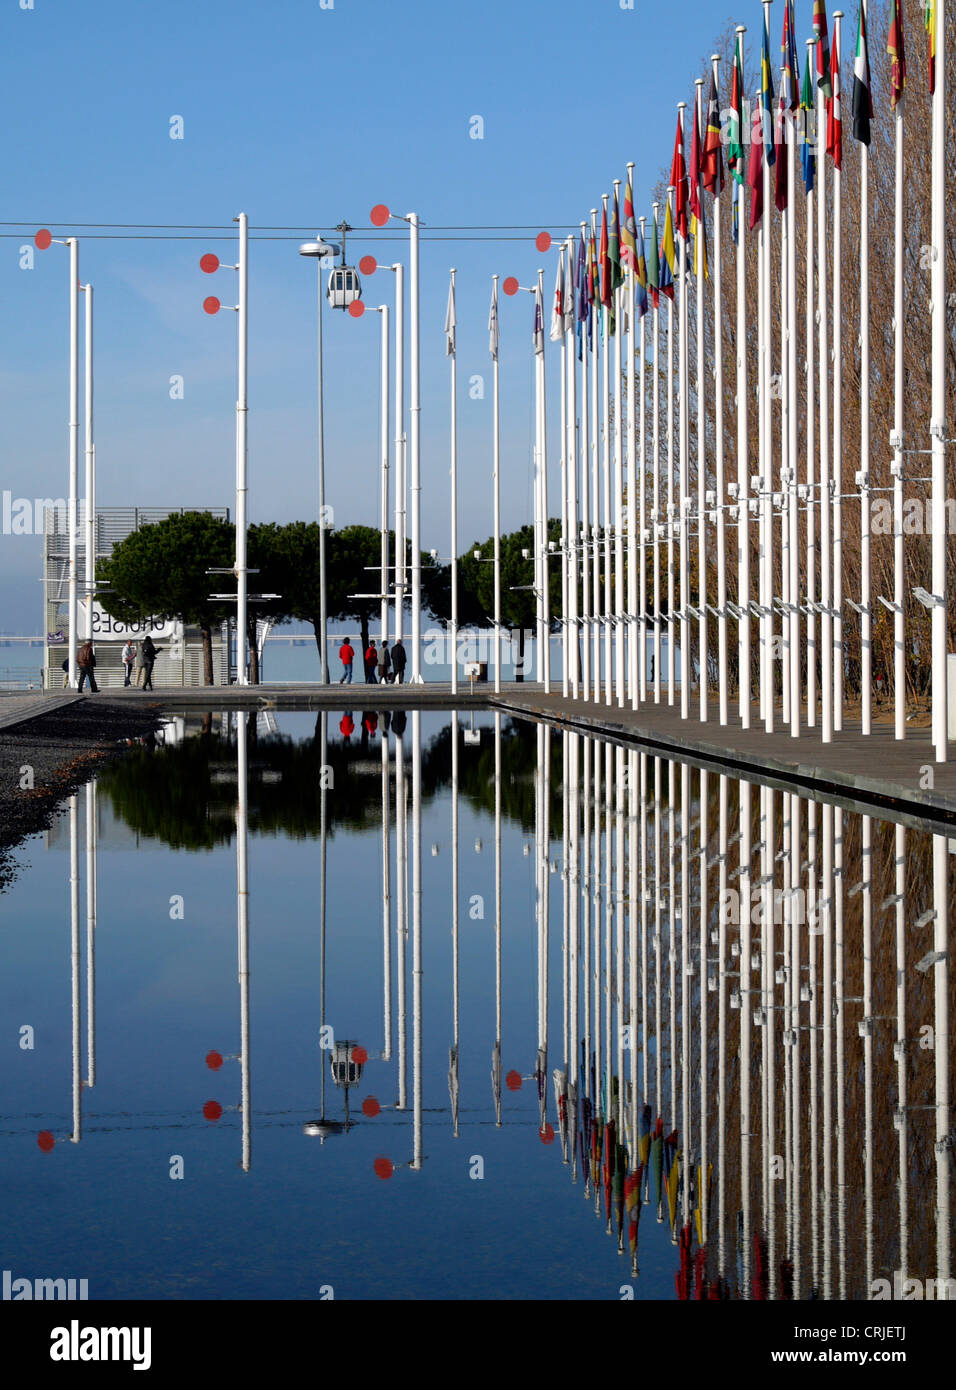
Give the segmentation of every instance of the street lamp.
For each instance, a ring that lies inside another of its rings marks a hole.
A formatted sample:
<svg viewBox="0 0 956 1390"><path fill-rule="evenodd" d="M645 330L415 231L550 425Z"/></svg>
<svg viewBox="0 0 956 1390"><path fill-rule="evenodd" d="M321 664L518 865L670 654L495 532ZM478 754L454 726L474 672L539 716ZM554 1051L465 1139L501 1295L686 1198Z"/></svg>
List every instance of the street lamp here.
<svg viewBox="0 0 956 1390"><path fill-rule="evenodd" d="M318 239L300 244L299 255L319 260L317 349L318 363L318 499L319 521L320 599L320 625L321 683L328 683L328 662L326 624L326 582L324 412L322 329L322 304L323 298L321 274L322 263L338 253L339 247Z"/></svg>

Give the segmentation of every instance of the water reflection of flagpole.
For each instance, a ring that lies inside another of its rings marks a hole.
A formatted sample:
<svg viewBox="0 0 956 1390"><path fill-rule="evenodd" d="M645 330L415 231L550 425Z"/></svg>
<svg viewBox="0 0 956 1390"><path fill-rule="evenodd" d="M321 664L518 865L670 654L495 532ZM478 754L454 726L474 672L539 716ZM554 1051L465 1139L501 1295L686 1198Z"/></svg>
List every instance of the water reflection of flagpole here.
<svg viewBox="0 0 956 1390"><path fill-rule="evenodd" d="M946 837L937 835L933 839L934 965L934 1035L936 1120L935 1135L936 1181L937 1279L950 1280L951 1274L950 1170L953 1138L950 1132L949 1070L950 1033L949 1028L948 879L948 842Z"/></svg>
<svg viewBox="0 0 956 1390"><path fill-rule="evenodd" d="M722 773L719 778L718 821L719 884L718 903L718 1001L718 1045L717 1068L718 1092L718 1259L717 1272L720 1279L726 1279L727 1235L726 1231L727 1097L726 1082L727 1060L727 914L725 906L728 899L728 778Z"/></svg>
<svg viewBox="0 0 956 1390"><path fill-rule="evenodd" d="M593 740L585 736L583 743L583 761L581 783L583 787L582 826L583 833L582 860L584 868L581 885L583 928L582 954L583 1012L582 1024L583 1032L583 1052L584 1094L592 1101L591 1078L591 918L590 896L592 879L591 849L592 835L591 804L591 768ZM585 1188L587 1189L587 1162L585 1158Z"/></svg>
<svg viewBox="0 0 956 1390"><path fill-rule="evenodd" d="M661 807L662 785L662 759L654 757L655 787L654 817L655 825L654 886L655 917L654 932L655 971L655 1045L656 1077L655 1081L656 1119L661 1118L663 1105L662 988L661 930Z"/></svg>
<svg viewBox="0 0 956 1390"><path fill-rule="evenodd" d="M908 1276L908 1159L906 1000L905 892L906 888L905 858L906 852L906 828L898 823L895 833L895 894L896 999L897 1021L895 1052L897 1064L897 1106L895 1120L898 1132L899 1254L900 1277L904 1282Z"/></svg>
<svg viewBox="0 0 956 1390"><path fill-rule="evenodd" d="M568 939L570 980L567 1063L569 1076L570 1134L572 1173L575 1180L577 1175L577 1121L579 1098L579 1077L578 1052L579 1027L578 970L580 882L580 814L579 796L580 736L572 732L568 737L568 760L565 780L570 789L569 798L569 867L566 871L569 881L569 912Z"/></svg>
<svg viewBox="0 0 956 1390"><path fill-rule="evenodd" d="M700 1131L699 1141L700 1155L698 1204L700 1215L698 1237L702 1247L708 1239L709 1173L709 1128L708 1121L710 1101L708 1079L709 1022L708 995L710 988L708 961L708 917L709 911L708 864L709 820L708 813L709 791L709 775L705 769L699 772L699 839L700 887L699 910L699 966L698 997L699 1001Z"/></svg>
<svg viewBox="0 0 956 1390"><path fill-rule="evenodd" d="M873 970L872 895L873 867L872 834L872 817L864 815L862 819L863 961L863 1014L861 1029L863 1033L865 1138L864 1151L865 1179L865 1222L866 1288L871 1289L874 1276L874 1165L873 1142Z"/></svg>
<svg viewBox="0 0 956 1390"><path fill-rule="evenodd" d="M819 1192L819 1149L818 1128L819 1106L818 1043L818 1007L817 941L821 932L818 869L817 802L811 799L808 804L807 857L807 895L808 947L807 990L809 1006L808 1024L810 1060L809 1065L810 1108L810 1231L812 1283L814 1289L818 1288L820 1279L818 1230L820 1213Z"/></svg>
<svg viewBox="0 0 956 1390"><path fill-rule="evenodd" d="M390 850L391 837L390 818L390 765L388 739L383 732L381 740L382 847L382 888L383 904L382 919L383 941L383 1033L384 1037L383 1062L391 1059L392 1015L391 967L391 873Z"/></svg>
<svg viewBox="0 0 956 1390"><path fill-rule="evenodd" d="M242 1168L248 1172L251 1165L251 1108L250 1065L248 874L248 801L247 712L238 712L237 717L237 755L238 797L236 811L238 940L238 966L240 993L241 1031L241 1100L242 1132Z"/></svg>
<svg viewBox="0 0 956 1390"><path fill-rule="evenodd" d="M72 1001L72 1090L73 1124L71 1142L79 1143L82 1136L81 1093L82 1084L81 1069L81 1013L79 899L78 801L76 794L70 796L70 891L71 913L71 979Z"/></svg>
<svg viewBox="0 0 956 1390"><path fill-rule="evenodd" d="M844 855L843 810L834 807L834 873L836 994L835 1005L837 1056L836 1060L837 1102L837 1158L839 1279L839 1299L846 1300L846 1119L845 1010L845 959L843 887Z"/></svg>
<svg viewBox="0 0 956 1390"><path fill-rule="evenodd" d="M413 1093L414 1115L414 1156L412 1168L421 1170L423 1157L422 1148L422 863L421 820L421 711L415 710L412 716L413 738L412 787L412 927L413 963Z"/></svg>
<svg viewBox="0 0 956 1390"><path fill-rule="evenodd" d="M675 761L668 761L669 796L668 801L668 866L669 870L668 893L669 927L669 1048L668 1053L670 1092L670 1129L677 1126L677 1114L676 1084L677 1078L676 1053L676 1020L677 994L676 963L677 959L676 936L676 767ZM672 626L671 637L674 631Z"/></svg>
<svg viewBox="0 0 956 1390"><path fill-rule="evenodd" d="M603 970L602 980L604 1000L604 1107L606 1116L610 1119L612 1112L612 1081L614 1054L612 1050L613 1028L611 989L613 972L612 955L612 941L614 910L612 823L615 781L614 758L615 751L609 743L604 746L604 762L605 772L603 805L604 843L601 870L605 891ZM608 663L608 691L613 687L613 671L609 654Z"/></svg>
<svg viewBox="0 0 956 1390"><path fill-rule="evenodd" d="M540 1014L538 1071L539 1075L540 1121L542 1130L546 1122L549 992L549 926L550 904L550 773L551 729L546 726L541 729L543 737L541 742L542 758L541 792L542 796L541 821L542 844L540 866L542 890L539 906L539 928Z"/></svg>
<svg viewBox="0 0 956 1390"><path fill-rule="evenodd" d="M97 915L97 791L95 782L91 781L86 784L86 872L87 934L86 941L87 967L87 1072L86 1085L92 1088L95 1084L95 934Z"/></svg>
<svg viewBox="0 0 956 1390"><path fill-rule="evenodd" d="M630 1165L632 1172L638 1165L638 1125L639 1103L637 1005L639 986L638 926L639 896L643 897L643 882L638 870L639 845L637 832L640 788L639 777L639 753L633 749L628 752L628 953L629 968L628 1013L630 1095ZM636 677L632 651L631 678Z"/></svg>
<svg viewBox="0 0 956 1390"><path fill-rule="evenodd" d="M801 1146L802 1128L801 1101L802 1056L800 1022L801 974L801 930L806 919L802 906L801 883L801 852L802 836L801 799L795 795L791 797L791 834L789 872L789 917L791 938L790 977L790 1041L792 1096L791 1102L792 1116L791 1182L792 1198L790 1247L793 1252L794 1273L793 1298L802 1299L803 1251L801 1216L801 1181L803 1169Z"/></svg>
<svg viewBox="0 0 956 1390"><path fill-rule="evenodd" d="M449 1055L449 1086L454 1136L459 1138L459 1053L460 1031L459 996L459 739L458 716L456 711L452 716L451 728L452 746L451 766L452 770L452 982L453 1004L453 1043Z"/></svg>
<svg viewBox="0 0 956 1390"><path fill-rule="evenodd" d="M397 958L396 969L398 1024L398 1089L397 1110L405 1109L407 1105L407 1065L406 1050L407 1028L406 966L408 860L407 841L407 803L405 779L403 732L398 732L395 745L396 812L396 930Z"/></svg>
<svg viewBox="0 0 956 1390"><path fill-rule="evenodd" d="M616 938L615 985L617 997L617 1073L619 1081L618 1092L618 1128L620 1135L624 1134L624 1102L625 1098L624 1075L625 969L624 907L625 881L625 825L624 821L625 801L625 754L623 748L617 747L616 753L615 856ZM622 623L617 630L619 653L625 649L624 629ZM623 687L620 698L623 704Z"/></svg>
<svg viewBox="0 0 956 1390"><path fill-rule="evenodd" d="M648 1095L648 996L649 992L647 938L647 903L650 890L648 885L647 844L647 796L648 778L647 755L642 750L639 754L640 766L640 925L641 949L641 999L642 1021L641 1029L642 1047L642 1082L641 1101L646 1104Z"/></svg>
<svg viewBox="0 0 956 1390"><path fill-rule="evenodd" d="M495 1041L492 1072L496 1125L501 1127L501 1075L502 1071L501 1050L502 1020L502 808L501 800L502 764L501 713L496 710L495 717L495 976L496 1011L495 1016Z"/></svg>
<svg viewBox="0 0 956 1390"><path fill-rule="evenodd" d="M687 1225L691 1215L690 1180L692 1168L692 1156L690 1140L690 1020L688 1016L689 974L691 967L689 951L690 895L689 891L690 785L690 765L681 763L681 822L680 826L681 862L681 907L680 926L681 948L681 1124L680 1146L683 1151L683 1224Z"/></svg>
<svg viewBox="0 0 956 1390"><path fill-rule="evenodd" d="M740 914L739 1017L741 1067L739 1095L740 1113L742 1230L741 1237L743 1299L750 1299L751 1213L750 1209L751 1129L751 1071L749 1063L752 1048L751 957L752 942L750 905L751 895L752 787L748 781L739 783L739 824Z"/></svg>
<svg viewBox="0 0 956 1390"><path fill-rule="evenodd" d="M822 809L823 829L823 935L822 968L823 975L822 1008L823 1127L822 1142L823 1195L822 1254L823 1298L831 1299L832 1262L831 1239L832 1211L832 1148L833 1126L832 1076L833 1062L833 895L834 889L833 866L833 806L825 802Z"/></svg>

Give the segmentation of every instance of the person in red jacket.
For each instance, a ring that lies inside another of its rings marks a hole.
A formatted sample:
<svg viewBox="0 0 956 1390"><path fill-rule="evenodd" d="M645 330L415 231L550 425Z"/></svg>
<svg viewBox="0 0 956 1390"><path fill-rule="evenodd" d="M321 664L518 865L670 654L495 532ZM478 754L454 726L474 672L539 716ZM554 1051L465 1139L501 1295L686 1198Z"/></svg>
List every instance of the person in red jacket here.
<svg viewBox="0 0 956 1390"><path fill-rule="evenodd" d="M366 684L373 684L377 683L376 672L378 661L378 655L374 640L370 639L369 645L364 654L365 676Z"/></svg>
<svg viewBox="0 0 956 1390"><path fill-rule="evenodd" d="M343 672L339 683L352 683L352 670L355 652L347 636L339 650L339 657L343 664Z"/></svg>

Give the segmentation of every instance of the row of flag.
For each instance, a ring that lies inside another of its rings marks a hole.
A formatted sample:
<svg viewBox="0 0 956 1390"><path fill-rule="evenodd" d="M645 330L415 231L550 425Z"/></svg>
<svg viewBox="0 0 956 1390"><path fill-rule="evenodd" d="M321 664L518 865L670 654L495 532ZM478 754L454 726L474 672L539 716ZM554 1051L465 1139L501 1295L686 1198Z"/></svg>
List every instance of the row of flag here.
<svg viewBox="0 0 956 1390"><path fill-rule="evenodd" d="M591 345L598 313L611 336L617 331L615 290L622 285L628 268L635 277L635 313L639 320L664 297L672 300L682 252L693 239L692 272L708 277L704 191L718 198L725 186L724 141L716 76L712 71L707 101L694 104L691 123L689 162L685 160L684 118L678 119L670 178L675 197L666 199L662 232L655 215L647 238L644 219L636 219L630 176L624 186L622 221L617 190L604 200L599 239L596 224L582 228L575 255L560 253L549 337L557 342L573 329L580 361L585 337ZM780 90L775 94L767 21L762 30L759 98L748 118L742 37L738 34L733 63L727 138L727 164L734 183L750 188L749 228L756 229L763 215L764 162L774 170L773 193L776 209L785 211L790 193L784 149L786 116L795 120L805 192L812 193L816 175L816 89L822 94L825 120L825 152L837 170L842 169L843 139L841 60L835 26L831 43L825 0L813 0L813 58L809 46L801 79L795 33L794 0L785 0ZM861 2L853 67L852 132L858 142L869 147L874 114L865 7ZM891 105L896 108L904 96L906 67L902 0L892 0L887 48L891 63ZM930 93L935 91L937 2L924 0L924 25L928 38ZM536 290L533 339L536 355L545 352L544 309ZM489 347L493 359L498 360L497 287L489 315ZM737 204L734 200L734 234L737 240Z"/></svg>

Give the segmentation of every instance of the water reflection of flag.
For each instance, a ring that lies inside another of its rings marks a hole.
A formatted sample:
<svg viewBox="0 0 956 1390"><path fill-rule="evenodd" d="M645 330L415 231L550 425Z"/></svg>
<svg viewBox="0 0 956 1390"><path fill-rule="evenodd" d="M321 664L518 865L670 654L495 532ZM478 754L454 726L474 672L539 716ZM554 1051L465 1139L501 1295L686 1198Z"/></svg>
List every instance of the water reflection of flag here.
<svg viewBox="0 0 956 1390"><path fill-rule="evenodd" d="M567 1073L557 1068L552 1072L555 1098L555 1104L558 1118L563 1160L566 1164L569 1160L568 1143L568 1134Z"/></svg>
<svg viewBox="0 0 956 1390"><path fill-rule="evenodd" d="M607 1121L604 1136L603 1171L603 1179L605 1214L608 1232L611 1232L612 1210L612 1195L616 1150L616 1128L615 1123L613 1119Z"/></svg>
<svg viewBox="0 0 956 1390"><path fill-rule="evenodd" d="M495 1109L496 1125L501 1127L501 1096L502 1064L500 1042L496 1042L493 1052L492 1065L492 1074L493 1093Z"/></svg>
<svg viewBox="0 0 956 1390"><path fill-rule="evenodd" d="M650 1105L643 1105L639 1120L639 1130L638 1151L641 1167L647 1166L650 1151L652 1111Z"/></svg>
<svg viewBox="0 0 956 1390"><path fill-rule="evenodd" d="M651 1138L650 1153L651 1168L654 1180L654 1201L660 1213L663 1194L663 1175L664 1147L662 1131L662 1121L659 1117L653 1134Z"/></svg>
<svg viewBox="0 0 956 1390"><path fill-rule="evenodd" d="M677 1195L679 1175L680 1154L675 1145L673 1149L667 1179L667 1190L668 1208L671 1231L675 1229L677 1212Z"/></svg>
<svg viewBox="0 0 956 1390"><path fill-rule="evenodd" d="M458 1047L452 1046L449 1053L449 1067L448 1080L454 1136L459 1137L459 1086L458 1063Z"/></svg>
<svg viewBox="0 0 956 1390"><path fill-rule="evenodd" d="M625 1204L628 1220L628 1243L633 1273L637 1274L637 1261L638 1233L641 1209L641 1193L645 1169L644 1163L640 1162L634 1172L626 1178L624 1189Z"/></svg>
<svg viewBox="0 0 956 1390"><path fill-rule="evenodd" d="M690 1296L691 1264L691 1252L692 1232L689 1222L682 1228L679 1238L679 1268L675 1278L677 1296L680 1301L688 1301Z"/></svg>
<svg viewBox="0 0 956 1390"><path fill-rule="evenodd" d="M628 1156L627 1147L619 1142L616 1146L613 1185L613 1195L618 1237L618 1251L623 1253L624 1245L625 1182L627 1177Z"/></svg>

